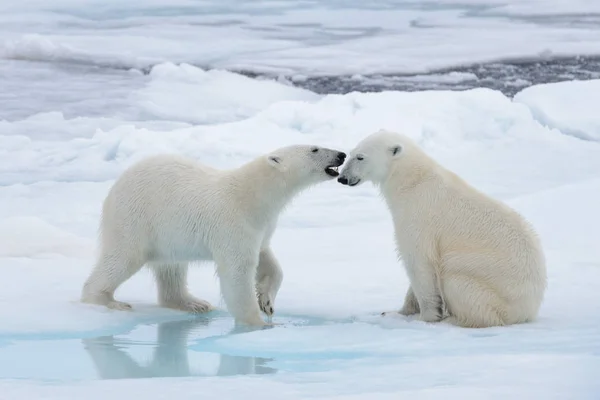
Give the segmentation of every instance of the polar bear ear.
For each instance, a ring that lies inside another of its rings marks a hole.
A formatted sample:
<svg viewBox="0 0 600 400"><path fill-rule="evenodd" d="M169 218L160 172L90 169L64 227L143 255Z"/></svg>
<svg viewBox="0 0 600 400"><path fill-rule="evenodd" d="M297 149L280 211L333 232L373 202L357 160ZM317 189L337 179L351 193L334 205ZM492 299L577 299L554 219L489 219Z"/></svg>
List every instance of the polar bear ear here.
<svg viewBox="0 0 600 400"><path fill-rule="evenodd" d="M275 155L271 155L269 156L268 157L268 163L272 166L276 167L277 168L281 168L282 166L282 162L281 158Z"/></svg>
<svg viewBox="0 0 600 400"><path fill-rule="evenodd" d="M402 151L402 146L398 145L393 145L395 146L390 147L390 151L392 154L392 156L396 156L400 154Z"/></svg>

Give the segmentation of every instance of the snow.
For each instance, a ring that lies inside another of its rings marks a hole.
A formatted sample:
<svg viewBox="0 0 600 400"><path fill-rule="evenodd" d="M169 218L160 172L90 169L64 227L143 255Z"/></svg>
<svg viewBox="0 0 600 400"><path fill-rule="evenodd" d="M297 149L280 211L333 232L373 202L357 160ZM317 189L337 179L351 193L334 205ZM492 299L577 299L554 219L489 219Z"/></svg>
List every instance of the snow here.
<svg viewBox="0 0 600 400"><path fill-rule="evenodd" d="M36 257L53 254L58 254L74 258L86 255L93 249L88 240L83 239L76 235L59 229L36 217L10 217L0 221L0 257Z"/></svg>
<svg viewBox="0 0 600 400"><path fill-rule="evenodd" d="M152 69L150 75L151 81L148 86L138 93L140 105L147 113L157 118L181 121L187 121L194 124L231 122L249 117L277 102L289 100L303 100L307 101L316 100L319 96L310 91L280 84L273 81L256 80L226 71L218 70L205 71L187 64L178 66L169 63L158 65ZM186 102L181 100L181 93L185 93ZM263 93L259 98L254 94L259 91ZM238 87L244 87L245 91L237 91ZM190 87L197 90L189 91Z"/></svg>
<svg viewBox="0 0 600 400"><path fill-rule="evenodd" d="M294 87L284 80L254 79L225 70L198 67L209 64L223 68L241 64L257 69L293 70L297 74L336 72L366 74L372 70L421 68L513 54L531 56L540 43L556 52L562 49L598 51L598 29L592 24L562 28L545 21L534 23L516 19L532 14L549 19L560 4L549 1L438 1L434 3L382 2L369 7L338 2L211 2L151 0L143 3L87 0L0 2L0 104L0 271L0 399L129 399L139 393L146 399L338 399L503 399L507 398L596 399L600 390L600 336L598 283L600 279L600 131L597 123L598 81L567 82L532 86L511 99L494 90L359 93L320 95ZM278 146L307 142L349 151L364 136L383 127L408 133L430 154L479 189L506 202L525 215L539 232L548 260L549 288L537 322L475 331L399 317L380 318L379 312L400 307L409 281L396 258L390 217L376 190L369 184L350 189L331 180L301 195L284 213L272 244L286 277L276 302L275 328L256 331L235 328L220 298L218 283L211 265L194 266L190 273L190 291L221 309L199 318L158 307L152 275L145 269L124 284L115 296L134 305L133 312L119 312L79 303L80 288L94 262L101 204L114 179L129 165L150 154L169 152L187 155L219 168L231 168ZM439 81L454 82L477 79L471 74L439 74ZM598 12L597 2L572 2L577 9ZM407 30L412 20L432 27Z"/></svg>
<svg viewBox="0 0 600 400"><path fill-rule="evenodd" d="M571 2L552 0L389 1L385 0L367 2L326 0L314 1L216 1L165 0L120 2L116 0L75 2L71 0L57 0L50 4L41 1L1 2L0 7L0 58L64 62L119 68L142 68L160 62L183 62L225 69L244 69L266 72L313 74L349 74L419 72L454 65L510 58L540 58L559 55L597 54L600 50L600 31L596 14L600 9L595 0Z"/></svg>
<svg viewBox="0 0 600 400"><path fill-rule="evenodd" d="M600 80L590 80L588 81L566 81L551 85L537 85L523 90L514 97L514 101L527 105L537 120L548 127L560 129L563 133L587 140L600 141L600 123L594 113L596 106L600 101Z"/></svg>

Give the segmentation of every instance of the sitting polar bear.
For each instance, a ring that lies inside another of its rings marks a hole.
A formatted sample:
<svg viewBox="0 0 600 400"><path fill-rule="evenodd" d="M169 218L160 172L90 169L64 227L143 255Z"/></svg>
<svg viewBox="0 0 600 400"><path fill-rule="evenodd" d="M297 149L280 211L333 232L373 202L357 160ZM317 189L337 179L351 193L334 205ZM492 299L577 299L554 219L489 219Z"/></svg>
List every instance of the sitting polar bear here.
<svg viewBox="0 0 600 400"><path fill-rule="evenodd" d="M451 324L466 327L481 327L500 326L527 322L535 319L543 299L547 281L544 255L537 237L533 230L519 214L505 205L476 190L456 175L443 167L427 155L406 136L384 130L380 130L364 139L352 152L338 179L344 185L355 186L368 180L378 186L393 217L397 250L405 265L410 284L403 307L399 312L403 315L420 314L420 320L430 322L439 321L446 316Z"/></svg>
<svg viewBox="0 0 600 400"><path fill-rule="evenodd" d="M269 316L273 314L274 301L282 280L282 272L270 247L270 240L274 232L279 215L292 198L304 189L339 175L336 168L343 164L346 156L343 152L315 146L296 145L279 149L232 170L218 170L176 155L153 156L128 168L115 183L104 201L100 231L100 253L95 266L83 288L82 301L122 310L131 309L130 305L113 299L115 290L148 263L154 273L157 282L159 303L163 306L192 312L206 312L213 308L208 302L193 297L188 291L186 283L189 261L215 261L222 294L228 309L238 323L261 326L265 324L260 314L261 310Z"/></svg>

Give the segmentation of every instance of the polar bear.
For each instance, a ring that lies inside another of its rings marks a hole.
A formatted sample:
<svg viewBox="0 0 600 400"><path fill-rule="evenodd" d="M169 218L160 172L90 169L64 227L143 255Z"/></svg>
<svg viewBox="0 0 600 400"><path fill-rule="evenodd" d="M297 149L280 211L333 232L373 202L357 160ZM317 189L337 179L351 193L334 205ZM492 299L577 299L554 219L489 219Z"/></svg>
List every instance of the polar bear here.
<svg viewBox="0 0 600 400"><path fill-rule="evenodd" d="M274 311L274 301L282 281L282 272L270 246L270 240L276 227L278 216L294 197L308 187L334 178L339 175L337 168L343 164L346 154L336 150L310 145L294 145L278 149L231 170L218 170L189 159L175 155L156 155L141 161L128 168L113 185L104 201L100 226L99 254L96 264L84 285L81 298L82 302L103 305L113 309L125 310L132 309L129 304L114 300L114 291L147 263L154 273L158 291L158 300L162 306L192 312L207 312L213 308L208 302L194 297L188 292L186 281L189 261L215 261L220 283L221 293L228 309L238 323L261 326L265 324L259 311L271 316Z"/></svg>
<svg viewBox="0 0 600 400"><path fill-rule="evenodd" d="M404 263L410 283L402 309L394 312L404 315L419 314L419 319L428 322L440 321L446 317L451 324L464 327L482 327L501 326L531 321L536 318L543 299L547 284L545 258L538 238L532 227L516 212L504 204L480 192L424 153L412 140L402 134L381 130L368 136L354 148L337 180L344 185L355 186L368 180L379 187L393 218L397 251Z"/></svg>

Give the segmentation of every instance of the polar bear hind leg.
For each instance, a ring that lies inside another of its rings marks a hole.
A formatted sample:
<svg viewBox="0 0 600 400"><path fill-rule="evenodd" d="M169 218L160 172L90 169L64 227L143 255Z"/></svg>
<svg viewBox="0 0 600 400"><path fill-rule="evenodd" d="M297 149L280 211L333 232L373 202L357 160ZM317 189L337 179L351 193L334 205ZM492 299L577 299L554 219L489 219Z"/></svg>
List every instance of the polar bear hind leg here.
<svg viewBox="0 0 600 400"><path fill-rule="evenodd" d="M455 274L445 277L443 283L443 289L444 295L450 316L444 320L453 325L468 328L481 328L497 326L503 326L507 324L507 320L506 304L494 290L483 282L479 280L464 275Z"/></svg>
<svg viewBox="0 0 600 400"><path fill-rule="evenodd" d="M418 301L411 286L406 293L404 304L402 308L399 312L402 315L408 316L420 313L420 309Z"/></svg>
<svg viewBox="0 0 600 400"><path fill-rule="evenodd" d="M204 313L213 310L212 306L209 302L197 298L191 295L188 290L187 283L188 263L152 263L150 266L154 274L158 290L158 301L161 306L193 313Z"/></svg>
<svg viewBox="0 0 600 400"><path fill-rule="evenodd" d="M380 314L383 316L398 315L409 316L421 313L420 312L420 308L417 299L411 286L410 285L405 296L403 307L399 310L385 311Z"/></svg>
<svg viewBox="0 0 600 400"><path fill-rule="evenodd" d="M103 250L92 272L84 284L81 301L85 303L103 305L109 308L119 310L132 310L131 304L114 300L114 293L119 286L141 269L145 262L123 256L118 252L114 252Z"/></svg>

